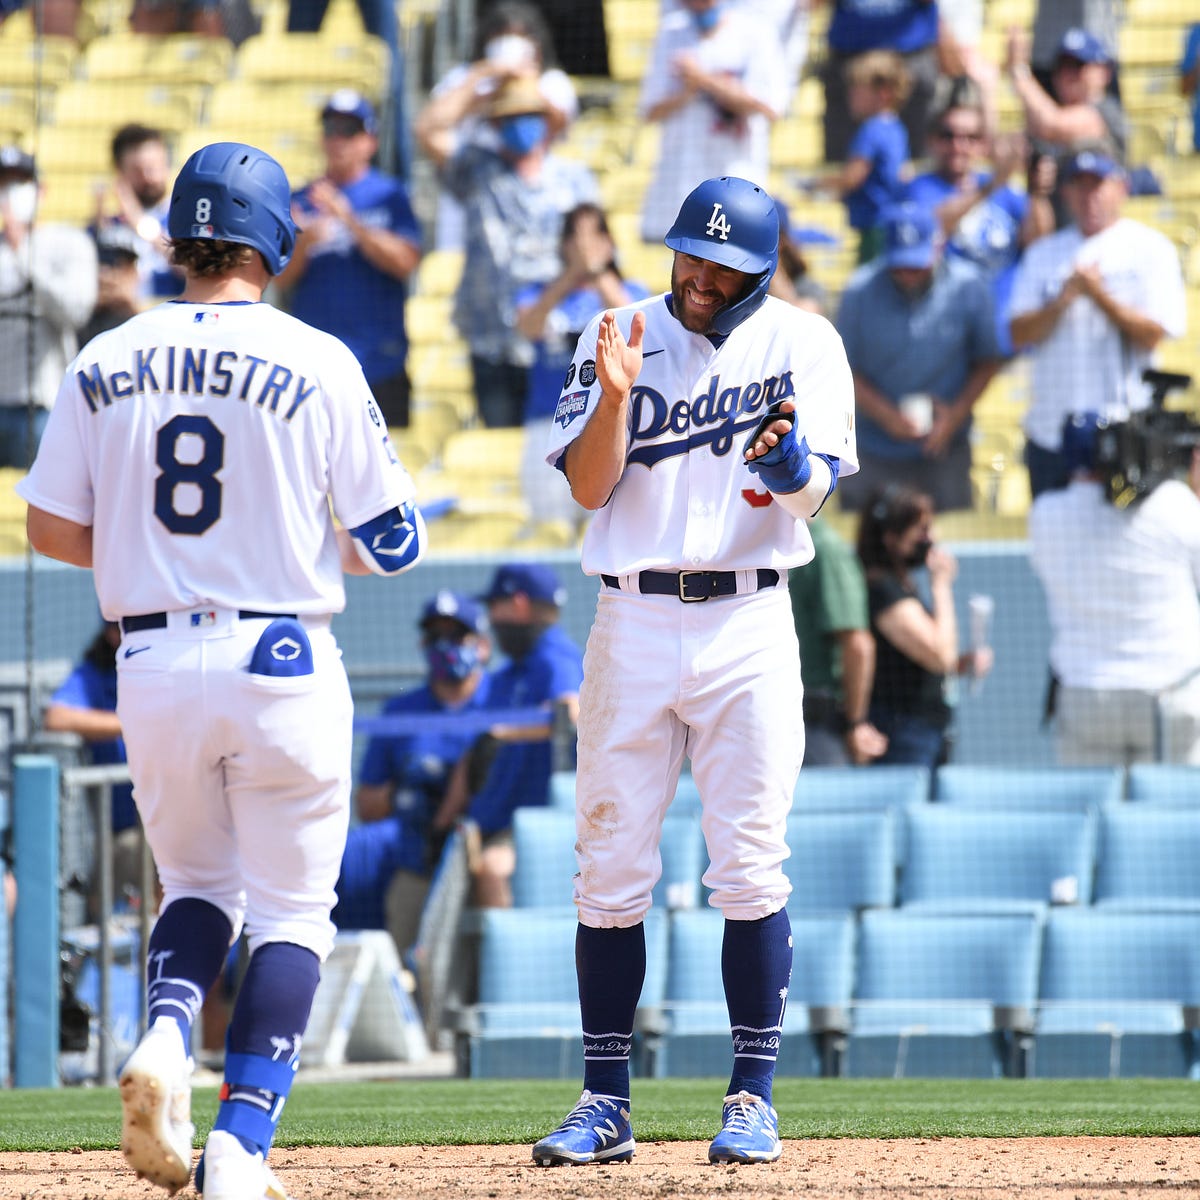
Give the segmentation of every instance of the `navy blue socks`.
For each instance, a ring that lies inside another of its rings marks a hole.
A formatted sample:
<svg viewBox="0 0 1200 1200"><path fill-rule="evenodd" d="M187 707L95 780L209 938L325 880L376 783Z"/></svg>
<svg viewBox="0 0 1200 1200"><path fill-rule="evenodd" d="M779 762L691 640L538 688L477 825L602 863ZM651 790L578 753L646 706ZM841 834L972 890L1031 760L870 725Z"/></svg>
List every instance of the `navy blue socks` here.
<svg viewBox="0 0 1200 1200"><path fill-rule="evenodd" d="M725 920L722 953L722 973L733 1041L734 1059L728 1094L746 1091L770 1103L774 1073L782 1032L782 1023L792 965L791 925L785 909L756 921Z"/></svg>
<svg viewBox="0 0 1200 1200"><path fill-rule="evenodd" d="M584 1089L596 1094L614 1097L628 1101L630 1097L630 1057L635 1013L645 977L646 955L644 926L640 923L630 928L593 929L580 924L577 931L576 959L584 1042Z"/></svg>

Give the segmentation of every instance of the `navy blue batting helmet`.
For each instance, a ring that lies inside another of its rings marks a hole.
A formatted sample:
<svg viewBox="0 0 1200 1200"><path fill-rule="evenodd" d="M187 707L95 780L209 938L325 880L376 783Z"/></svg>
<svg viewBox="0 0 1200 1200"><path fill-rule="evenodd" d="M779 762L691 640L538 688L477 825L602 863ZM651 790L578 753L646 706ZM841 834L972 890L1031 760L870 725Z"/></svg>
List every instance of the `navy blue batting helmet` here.
<svg viewBox="0 0 1200 1200"><path fill-rule="evenodd" d="M248 245L259 251L272 275L277 275L288 263L295 245L296 227L291 216L291 192L285 172L278 162L266 152L242 143L224 142L210 144L193 153L182 167L173 187L167 224L171 239L207 238Z"/></svg>
<svg viewBox="0 0 1200 1200"><path fill-rule="evenodd" d="M746 296L718 314L713 324L718 333L727 334L762 304L778 261L779 219L774 199L762 187L742 178L728 176L705 180L684 199L675 221L664 240L671 249L728 267L756 277L754 286Z"/></svg>

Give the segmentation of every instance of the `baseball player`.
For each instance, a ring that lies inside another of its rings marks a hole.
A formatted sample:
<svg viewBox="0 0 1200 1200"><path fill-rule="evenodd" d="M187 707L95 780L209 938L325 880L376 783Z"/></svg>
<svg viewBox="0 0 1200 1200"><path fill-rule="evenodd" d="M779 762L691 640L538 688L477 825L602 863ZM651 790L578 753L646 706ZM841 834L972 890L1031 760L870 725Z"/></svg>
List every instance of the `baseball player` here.
<svg viewBox="0 0 1200 1200"><path fill-rule="evenodd" d="M857 470L851 376L839 337L827 320L766 295L777 261L778 219L772 197L744 178L707 179L688 195L664 241L675 251L670 292L601 314L582 334L558 406L547 458L567 474L576 500L596 513L583 540L582 567L603 582L585 656L578 735L577 816L577 953L585 1063L583 1096L559 1128L532 1147L539 1165L629 1160L635 1148L630 1116L629 1052L645 967L643 920L661 869L658 846L663 820L687 754L703 800L702 826L711 862L703 880L726 919L721 962L735 1054L720 1130L708 1149L711 1162L772 1162L782 1151L771 1093L791 966L785 826L804 749L799 659L786 574L814 554L805 521L820 509L842 473Z"/></svg>
<svg viewBox="0 0 1200 1200"><path fill-rule="evenodd" d="M39 552L92 570L103 616L120 624L118 704L137 805L161 878L164 899L148 945L148 1030L121 1071L122 1151L138 1175L175 1192L191 1175L190 1046L193 1021L244 923L251 956L229 1027L220 1106L196 1173L204 1200L251 1200L284 1194L265 1161L295 1071L320 967L334 941L330 914L349 812L352 702L329 616L344 607L343 572L393 575L416 564L426 537L409 475L397 460L361 370L343 343L261 303L262 292L287 261L295 241L288 182L278 162L253 146L217 142L192 154L175 180L168 221L173 258L188 280L181 298L148 311L89 342L67 371L33 468L18 490L28 502L28 538Z"/></svg>

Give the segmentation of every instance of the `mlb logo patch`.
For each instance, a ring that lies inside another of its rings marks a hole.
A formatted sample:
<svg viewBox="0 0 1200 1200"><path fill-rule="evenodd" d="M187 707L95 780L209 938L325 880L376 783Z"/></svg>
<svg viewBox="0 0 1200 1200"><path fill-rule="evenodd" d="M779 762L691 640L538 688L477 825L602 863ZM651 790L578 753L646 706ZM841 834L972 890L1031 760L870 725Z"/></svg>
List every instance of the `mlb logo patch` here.
<svg viewBox="0 0 1200 1200"><path fill-rule="evenodd" d="M554 420L564 429L577 417L581 415L586 411L589 391L577 391L562 397L559 402L555 411Z"/></svg>
<svg viewBox="0 0 1200 1200"><path fill-rule="evenodd" d="M190 625L194 628L198 628L211 626L215 624L217 616L216 612L212 610L194 612L190 614Z"/></svg>
<svg viewBox="0 0 1200 1200"><path fill-rule="evenodd" d="M219 321L220 313L213 311L202 311L194 314L193 321L198 324L205 323L215 323Z"/></svg>
<svg viewBox="0 0 1200 1200"><path fill-rule="evenodd" d="M210 224L196 224L191 227L191 236L194 238L214 238L214 227Z"/></svg>

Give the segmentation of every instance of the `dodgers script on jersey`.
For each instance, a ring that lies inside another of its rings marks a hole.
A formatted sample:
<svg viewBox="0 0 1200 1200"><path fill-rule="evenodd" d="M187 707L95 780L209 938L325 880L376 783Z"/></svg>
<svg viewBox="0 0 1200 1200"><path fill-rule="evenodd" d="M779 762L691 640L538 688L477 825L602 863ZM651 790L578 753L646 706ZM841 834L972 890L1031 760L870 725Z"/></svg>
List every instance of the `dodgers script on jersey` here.
<svg viewBox="0 0 1200 1200"><path fill-rule="evenodd" d="M857 471L852 378L840 338L829 321L769 296L753 318L738 325L718 348L705 336L689 332L668 311L669 295L659 295L616 310L619 327L627 340L634 312L646 312L642 368L629 396L626 468L608 503L596 513L583 542L582 565L585 573L622 575L642 570L789 568L810 561L814 549L805 522L787 513L742 462L743 442L773 404L789 399L796 403L795 435L806 437L811 451L840 459L840 475ZM554 465L593 415L600 393L594 365L599 316L582 333L556 408L546 459Z"/></svg>
<svg viewBox="0 0 1200 1200"><path fill-rule="evenodd" d="M386 428L356 360L341 342L261 302L203 305L176 301L152 309L91 341L67 370L47 427L55 455L41 455L17 490L31 505L94 530L96 590L105 618L212 605L320 615L341 611L346 600L328 497L340 522L349 529L414 498L413 482L391 449Z"/></svg>

